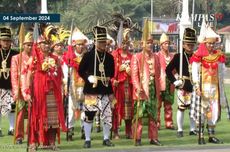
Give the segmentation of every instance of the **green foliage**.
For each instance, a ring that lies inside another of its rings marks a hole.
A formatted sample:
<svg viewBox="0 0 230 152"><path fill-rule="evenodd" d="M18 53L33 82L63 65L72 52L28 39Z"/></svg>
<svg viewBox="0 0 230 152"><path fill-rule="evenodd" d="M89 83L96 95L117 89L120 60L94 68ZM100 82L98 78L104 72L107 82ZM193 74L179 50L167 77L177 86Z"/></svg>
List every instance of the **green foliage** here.
<svg viewBox="0 0 230 152"><path fill-rule="evenodd" d="M230 53L225 54L226 56L226 63L225 63L227 67L230 67Z"/></svg>

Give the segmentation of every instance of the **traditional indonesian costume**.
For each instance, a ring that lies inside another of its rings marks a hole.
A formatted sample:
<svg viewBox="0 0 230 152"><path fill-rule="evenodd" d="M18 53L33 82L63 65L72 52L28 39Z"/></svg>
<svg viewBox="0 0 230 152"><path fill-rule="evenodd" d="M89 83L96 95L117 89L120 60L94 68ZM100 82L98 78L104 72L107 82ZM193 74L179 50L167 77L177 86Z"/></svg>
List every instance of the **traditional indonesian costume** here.
<svg viewBox="0 0 230 152"><path fill-rule="evenodd" d="M117 116L116 118L115 116L113 121L121 123L122 119L126 121L127 119L128 121L129 119L130 123L126 124L126 135L128 135L131 137L131 119L132 121L133 116L132 87L131 75L127 72L127 70L131 70L130 67L131 60L132 56L128 51L126 56L122 56L122 50L120 49L116 49L118 50L113 51L112 55L113 55L115 63L115 77L112 79L118 81L118 86L114 87L114 92L117 102L114 111L116 111ZM118 129L118 124L113 124L115 130ZM123 70L122 71L119 69L123 68ZM119 119L117 120L115 120L115 119Z"/></svg>
<svg viewBox="0 0 230 152"><path fill-rule="evenodd" d="M165 122L165 127L168 128L172 128L173 126L173 122L172 115L173 117L172 109L172 105L174 102L174 86L170 82L166 76L166 71L165 73L166 67L172 59L173 58L173 54L171 52L167 57L163 52L163 50L162 50L157 53L157 54L160 64L161 73L160 86L160 90L161 92L159 97L158 112L158 126L160 129L160 115L161 111L162 103L164 103L164 110L165 118L164 116Z"/></svg>
<svg viewBox="0 0 230 152"><path fill-rule="evenodd" d="M131 64L131 76L133 84L133 99L135 100L134 111L134 118L136 118L136 114L138 114L137 138L137 139L141 139L142 133L142 118L145 117L149 118L148 129L148 133L149 139L158 139L157 117L157 109L158 103L157 99L159 95L160 89L159 85L160 81L160 64L158 59L156 55L151 52L150 54L149 54L141 52L136 54L132 57ZM139 89L143 90L139 95L137 90L141 90ZM139 101L140 103L139 107L137 106Z"/></svg>
<svg viewBox="0 0 230 152"><path fill-rule="evenodd" d="M101 52L96 50L92 50L92 51L85 53L80 63L78 73L79 71L79 74L85 82L84 88L83 91L85 95L85 101L83 109L85 112L85 121L88 122L92 122L95 114L99 109L100 112L100 116L102 121L112 127L112 116L111 105L112 101L110 101L109 96L109 95L113 94L112 83L111 85L111 80L114 76L114 60L112 55L106 52ZM93 84L89 82L88 78L91 74L92 75L96 76L97 80L97 85L93 87ZM96 54L96 60L95 57L95 52ZM95 73L96 75L93 74Z"/></svg>
<svg viewBox="0 0 230 152"><path fill-rule="evenodd" d="M217 122L220 117L220 111L221 113L220 105L226 103L226 99L224 93L224 86L223 81L224 75L225 61L225 57L223 53L219 50L214 50L206 56L202 57L198 56L195 52L191 58L190 61L192 65L192 79L195 85L195 89L201 85L201 90L202 94L201 99L201 106L200 103L200 96L196 95L195 92L192 101L192 107L191 115L196 121L198 124L200 109L201 111L202 120L201 121L203 125L206 118L209 127L211 126L215 127L215 126Z"/></svg>
<svg viewBox="0 0 230 152"><path fill-rule="evenodd" d="M37 57L33 64L31 68L34 72L33 71L32 91L33 91L31 115L30 126L30 144L35 143L43 143L43 145L49 145L55 143L55 135L57 134L59 144L60 142L60 128L65 131L66 131L65 121L64 116L64 109L62 99L62 78L63 76L61 68L58 64L58 59L50 53L47 57L44 57L42 53L38 49L37 53Z"/></svg>
<svg viewBox="0 0 230 152"><path fill-rule="evenodd" d="M15 110L15 106L11 90L12 88L11 84L10 67L11 61L13 56L19 53L11 49L9 50L5 50L1 49L0 51L1 55L0 60L1 65L0 70L0 115L6 115L10 112L16 111Z"/></svg>
<svg viewBox="0 0 230 152"><path fill-rule="evenodd" d="M24 118L27 118L28 115L27 110L28 105L27 104L28 99L30 99L31 95L28 89L29 85L27 81L28 79L28 73L29 63L28 63L30 56L24 52L22 52L21 55L19 54L12 57L11 66L11 80L13 97L15 101L18 105L18 110L16 125L16 139L21 138L23 139L24 137ZM19 76L20 74L20 78ZM20 81L20 85L19 83Z"/></svg>

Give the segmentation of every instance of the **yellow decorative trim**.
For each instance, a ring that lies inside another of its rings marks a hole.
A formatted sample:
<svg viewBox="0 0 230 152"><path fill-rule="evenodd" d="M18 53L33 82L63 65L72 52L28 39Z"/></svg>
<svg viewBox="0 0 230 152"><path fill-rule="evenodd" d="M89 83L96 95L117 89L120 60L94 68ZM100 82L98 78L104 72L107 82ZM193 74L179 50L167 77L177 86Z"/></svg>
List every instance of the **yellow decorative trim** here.
<svg viewBox="0 0 230 152"><path fill-rule="evenodd" d="M219 50L217 50L217 53L213 54L209 54L208 56L204 57L203 58L204 61L209 62L216 62L222 54L223 53Z"/></svg>

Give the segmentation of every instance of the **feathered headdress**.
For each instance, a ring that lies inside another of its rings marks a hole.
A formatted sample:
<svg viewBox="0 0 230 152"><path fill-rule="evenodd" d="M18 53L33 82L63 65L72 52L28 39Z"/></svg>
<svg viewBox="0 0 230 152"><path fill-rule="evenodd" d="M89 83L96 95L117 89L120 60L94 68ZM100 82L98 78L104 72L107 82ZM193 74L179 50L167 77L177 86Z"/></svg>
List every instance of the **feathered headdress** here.
<svg viewBox="0 0 230 152"><path fill-rule="evenodd" d="M51 35L56 35L57 33L57 28L53 25L48 25L45 29L43 35L46 40L49 41L51 40Z"/></svg>
<svg viewBox="0 0 230 152"><path fill-rule="evenodd" d="M58 28L56 28L56 32L55 34L51 34L51 36L52 46L50 47L53 47L57 44L63 43L68 40L68 39L70 36L70 31L66 30L62 27Z"/></svg>

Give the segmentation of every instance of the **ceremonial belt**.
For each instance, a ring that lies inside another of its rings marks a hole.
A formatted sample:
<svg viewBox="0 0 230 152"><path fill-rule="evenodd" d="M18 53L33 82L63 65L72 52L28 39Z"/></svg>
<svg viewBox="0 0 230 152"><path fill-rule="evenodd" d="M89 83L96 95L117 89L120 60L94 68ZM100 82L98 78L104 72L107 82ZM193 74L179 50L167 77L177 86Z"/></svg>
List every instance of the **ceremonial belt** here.
<svg viewBox="0 0 230 152"><path fill-rule="evenodd" d="M109 81L110 79L110 77L104 77L96 76L97 80L104 81Z"/></svg>
<svg viewBox="0 0 230 152"><path fill-rule="evenodd" d="M190 77L186 76L181 77L185 80L190 80Z"/></svg>

